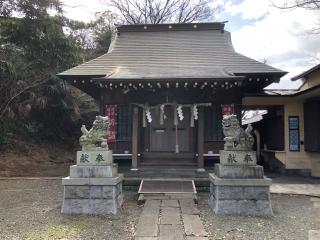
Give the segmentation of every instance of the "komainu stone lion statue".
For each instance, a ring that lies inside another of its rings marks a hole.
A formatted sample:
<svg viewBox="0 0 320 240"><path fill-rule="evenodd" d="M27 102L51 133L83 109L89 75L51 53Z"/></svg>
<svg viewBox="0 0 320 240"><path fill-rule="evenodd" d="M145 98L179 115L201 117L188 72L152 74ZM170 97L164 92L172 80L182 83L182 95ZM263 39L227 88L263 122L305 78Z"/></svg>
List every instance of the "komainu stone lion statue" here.
<svg viewBox="0 0 320 240"><path fill-rule="evenodd" d="M246 129L247 130L245 130L241 128L238 120L236 115L226 115L225 117L224 115L222 122L223 132L225 136L224 140L225 142L224 146L224 150L252 150L253 145L254 143L254 139L252 135L251 136L252 127L249 123Z"/></svg>
<svg viewBox="0 0 320 240"><path fill-rule="evenodd" d="M108 117L96 116L96 118L91 129L88 131L85 126L86 125L82 125L81 130L83 134L80 138L79 140L81 147L82 145L82 150L108 150L107 138L108 132L109 121Z"/></svg>

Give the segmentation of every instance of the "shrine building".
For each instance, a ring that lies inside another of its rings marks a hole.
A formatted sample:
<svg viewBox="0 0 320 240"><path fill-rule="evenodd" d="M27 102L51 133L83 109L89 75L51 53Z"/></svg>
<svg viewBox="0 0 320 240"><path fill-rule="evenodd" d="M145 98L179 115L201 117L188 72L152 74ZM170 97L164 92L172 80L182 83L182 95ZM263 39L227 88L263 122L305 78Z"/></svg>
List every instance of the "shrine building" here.
<svg viewBox="0 0 320 240"><path fill-rule="evenodd" d="M274 82L278 82L286 72L257 61L236 52L233 47L230 33L224 29L225 23L221 22L201 23L144 25L122 25L117 27L116 35L107 53L95 59L58 74L62 78L99 101L101 114L110 116L111 121L109 143L115 158L131 158L131 169L136 170L148 166L189 166L199 170L204 170L206 161L218 156L219 151L223 148L223 135L221 125L222 115L234 113L241 117L242 101L245 96L262 92L264 87Z"/></svg>

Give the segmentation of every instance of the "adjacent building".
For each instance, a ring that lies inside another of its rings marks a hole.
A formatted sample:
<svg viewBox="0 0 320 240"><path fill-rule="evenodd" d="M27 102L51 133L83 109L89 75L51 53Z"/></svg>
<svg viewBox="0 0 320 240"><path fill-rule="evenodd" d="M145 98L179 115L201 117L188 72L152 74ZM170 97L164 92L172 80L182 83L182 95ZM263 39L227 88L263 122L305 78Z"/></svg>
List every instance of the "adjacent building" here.
<svg viewBox="0 0 320 240"><path fill-rule="evenodd" d="M263 115L263 119L253 125L259 130L261 138L260 143L261 153L264 158L264 164L268 166L273 170L300 172L316 177L320 177L320 64L292 78L293 81L301 80L303 82L299 89L295 90L268 90L261 93L250 94L243 98L243 109L264 109L268 110L268 114Z"/></svg>

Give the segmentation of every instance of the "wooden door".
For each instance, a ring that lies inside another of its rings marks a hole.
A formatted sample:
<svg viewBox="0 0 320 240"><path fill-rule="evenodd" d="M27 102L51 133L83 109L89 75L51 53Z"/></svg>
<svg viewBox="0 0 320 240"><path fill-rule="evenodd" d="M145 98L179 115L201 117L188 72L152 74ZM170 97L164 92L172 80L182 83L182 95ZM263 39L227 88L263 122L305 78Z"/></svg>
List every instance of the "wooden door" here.
<svg viewBox="0 0 320 240"><path fill-rule="evenodd" d="M178 134L178 138L179 152L186 152L190 151L190 114L188 110L183 108L184 120L182 121L178 120L178 124L177 128L174 124L174 108L169 106L165 107L165 114L166 118L163 125L160 124L159 110L158 109L151 111L152 117L152 121L150 125L150 151L159 152L175 152L176 140L176 129Z"/></svg>

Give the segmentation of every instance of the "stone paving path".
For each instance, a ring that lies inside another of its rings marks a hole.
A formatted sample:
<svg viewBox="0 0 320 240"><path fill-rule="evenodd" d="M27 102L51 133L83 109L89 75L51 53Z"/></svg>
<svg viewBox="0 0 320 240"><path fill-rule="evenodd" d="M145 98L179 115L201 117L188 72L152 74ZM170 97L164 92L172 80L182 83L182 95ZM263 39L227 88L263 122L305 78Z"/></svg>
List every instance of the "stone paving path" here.
<svg viewBox="0 0 320 240"><path fill-rule="evenodd" d="M320 197L320 184L281 184L275 183L271 185L270 190L271 193L285 194L289 194L304 195L311 196Z"/></svg>
<svg viewBox="0 0 320 240"><path fill-rule="evenodd" d="M320 230L309 230L308 237L309 240L319 240L320 238ZM320 198L312 198L310 199L313 203L313 206L316 210L317 211L319 212L319 216L320 214Z"/></svg>
<svg viewBox="0 0 320 240"><path fill-rule="evenodd" d="M134 240L208 240L207 235L199 215L199 211L194 203L192 199L180 199L178 200L171 199L167 200L147 200L141 215L140 216Z"/></svg>

